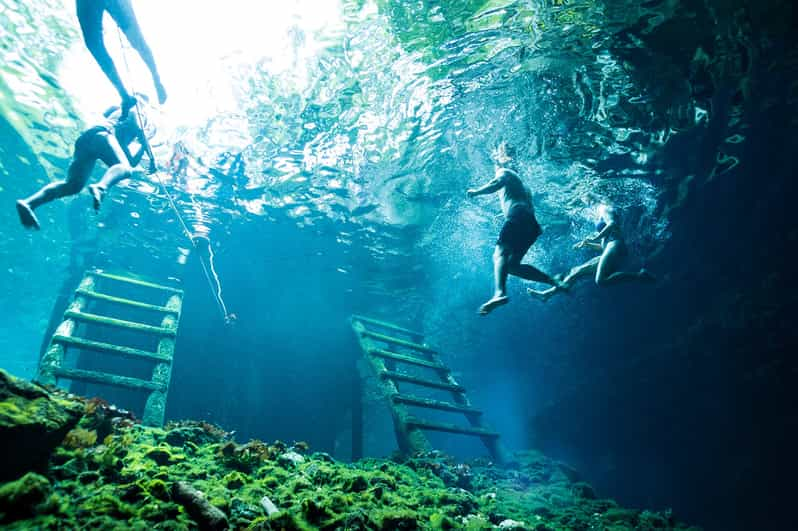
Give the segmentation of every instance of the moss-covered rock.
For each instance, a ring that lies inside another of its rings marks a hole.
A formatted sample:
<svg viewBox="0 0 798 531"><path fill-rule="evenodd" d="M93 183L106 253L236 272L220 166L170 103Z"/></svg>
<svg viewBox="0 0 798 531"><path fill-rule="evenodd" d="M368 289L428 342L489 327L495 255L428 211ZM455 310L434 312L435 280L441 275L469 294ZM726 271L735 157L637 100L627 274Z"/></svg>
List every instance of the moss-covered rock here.
<svg viewBox="0 0 798 531"><path fill-rule="evenodd" d="M6 483L0 489L0 521L11 520L34 515L37 507L45 501L50 491L50 482L44 477L35 473L28 473L18 480Z"/></svg>
<svg viewBox="0 0 798 531"><path fill-rule="evenodd" d="M0 481L6 481L18 478L31 470L44 470L51 452L77 424L81 417L84 408L79 402L67 400L51 394L41 387L13 377L0 369Z"/></svg>

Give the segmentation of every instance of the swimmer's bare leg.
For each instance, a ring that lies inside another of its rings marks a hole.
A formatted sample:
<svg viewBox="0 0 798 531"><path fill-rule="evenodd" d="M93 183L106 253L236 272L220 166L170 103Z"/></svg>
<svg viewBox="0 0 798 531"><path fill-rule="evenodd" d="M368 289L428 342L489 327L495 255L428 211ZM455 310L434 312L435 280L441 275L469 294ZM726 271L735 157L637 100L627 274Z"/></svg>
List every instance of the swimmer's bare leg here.
<svg viewBox="0 0 798 531"><path fill-rule="evenodd" d="M546 301L557 292L567 292L576 280L583 277L592 276L596 270L601 257L595 257L585 263L571 269L567 275L562 280L560 285L541 291L528 288L526 293ZM555 275L555 280L558 278Z"/></svg>
<svg viewBox="0 0 798 531"><path fill-rule="evenodd" d="M509 267L509 273L515 276L528 280L547 284L553 286L561 286L555 279L544 272L528 264L524 264L518 263L519 264L514 264Z"/></svg>
<svg viewBox="0 0 798 531"><path fill-rule="evenodd" d="M119 26L132 46L139 54L149 69L157 92L159 103L163 104L167 99L167 95L159 75L153 54L144 37L132 6L130 0L112 0L108 2L108 11L111 16Z"/></svg>
<svg viewBox="0 0 798 531"><path fill-rule="evenodd" d="M544 302L551 298L554 294L560 291L563 291L563 288L554 286L544 290L536 290L531 288L527 288L527 293L532 296L540 299L544 301Z"/></svg>
<svg viewBox="0 0 798 531"><path fill-rule="evenodd" d="M95 159L90 157L74 159L68 169L67 179L48 184L29 197L16 201L16 208L22 224L27 228L39 230L40 226L34 211L38 207L60 198L76 194L83 188L95 165Z"/></svg>
<svg viewBox="0 0 798 531"><path fill-rule="evenodd" d="M509 261L511 257L508 251L504 250L501 245L497 245L495 249L493 257L494 267L494 283L495 289L493 297L490 299L479 308L479 315L487 315L496 308L508 303L509 299L506 294L506 282L509 272Z"/></svg>
<svg viewBox="0 0 798 531"><path fill-rule="evenodd" d="M616 266L619 262L621 258L621 248L614 242L610 242L601 257L596 272L595 283L601 286L621 283L631 281L639 281L652 282L656 280L654 276L644 268L636 272L631 272L615 271Z"/></svg>
<svg viewBox="0 0 798 531"><path fill-rule="evenodd" d="M641 268L638 272L617 272L610 275L601 282L605 285L621 283L627 281L632 281L655 282L657 278L645 268Z"/></svg>
<svg viewBox="0 0 798 531"><path fill-rule="evenodd" d="M128 159L115 136L111 135L104 135L108 145L120 162L109 167L99 182L88 187L93 199L93 208L98 212L102 202L107 191L121 180L133 177L134 171L127 162Z"/></svg>
<svg viewBox="0 0 798 531"><path fill-rule="evenodd" d="M128 92L105 45L103 34L102 19L103 9L89 0L78 2L78 18L85 44L99 66L119 94L121 99L122 117L126 116L130 108L135 104L135 100Z"/></svg>

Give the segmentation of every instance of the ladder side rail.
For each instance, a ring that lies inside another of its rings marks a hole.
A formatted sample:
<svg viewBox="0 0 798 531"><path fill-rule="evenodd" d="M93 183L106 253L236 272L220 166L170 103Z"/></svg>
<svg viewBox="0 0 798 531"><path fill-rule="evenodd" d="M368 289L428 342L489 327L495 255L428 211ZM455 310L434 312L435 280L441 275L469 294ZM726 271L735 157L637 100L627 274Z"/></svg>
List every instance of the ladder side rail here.
<svg viewBox="0 0 798 531"><path fill-rule="evenodd" d="M66 354L66 346L61 343L53 341L51 336L49 346L40 361L36 380L43 385L56 386L58 377L56 372L62 368ZM71 338L74 334L78 325L78 321L74 319L65 317L61 323L53 334ZM71 311L79 313L86 309L89 303L88 299L82 296L76 296L71 304L68 306L67 313ZM79 285L79 289L85 289L89 290L93 289L95 282L94 278L90 276L85 276Z"/></svg>
<svg viewBox="0 0 798 531"><path fill-rule="evenodd" d="M361 322L353 322L352 325L360 346L376 377L378 384L385 395L391 413L400 453L407 455L430 450L429 442L421 430L410 425L408 421L411 417L406 407L393 401L393 396L398 395L399 391L395 383L390 380L382 378L378 375L387 370L383 359L370 355L370 351L376 347L368 338L365 328Z"/></svg>
<svg viewBox="0 0 798 531"><path fill-rule="evenodd" d="M173 330L174 334L163 338L159 341L157 353L170 361L157 362L153 370L151 382L158 387L150 393L146 401L142 420L145 425L162 427L165 419L166 400L171 379L171 375L176 339L176 335L182 308L182 294L171 295L165 307L175 312L165 316L161 322L161 328Z"/></svg>

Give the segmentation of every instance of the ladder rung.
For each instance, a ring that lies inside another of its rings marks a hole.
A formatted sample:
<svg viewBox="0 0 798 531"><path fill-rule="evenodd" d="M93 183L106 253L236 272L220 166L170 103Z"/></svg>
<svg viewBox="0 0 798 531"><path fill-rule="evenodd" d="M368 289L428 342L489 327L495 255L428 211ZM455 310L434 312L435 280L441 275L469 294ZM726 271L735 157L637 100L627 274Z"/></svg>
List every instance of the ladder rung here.
<svg viewBox="0 0 798 531"><path fill-rule="evenodd" d="M132 300L113 296L81 288L76 290L76 294L97 300L100 300L122 305L138 308L151 311L166 313L178 314L179 310Z"/></svg>
<svg viewBox="0 0 798 531"><path fill-rule="evenodd" d="M392 330L419 338L423 338L423 334L386 322L358 315L353 315L352 320Z"/></svg>
<svg viewBox="0 0 798 531"><path fill-rule="evenodd" d="M463 427L452 424L438 423L412 418L407 421L407 424L421 429L433 431L439 431L459 434L494 438L498 438L500 434L484 428L470 427Z"/></svg>
<svg viewBox="0 0 798 531"><path fill-rule="evenodd" d="M447 411L456 412L472 415L482 415L482 412L471 407L448 402L441 401L407 395L398 394L392 396L393 401L407 405Z"/></svg>
<svg viewBox="0 0 798 531"><path fill-rule="evenodd" d="M58 368L54 371L57 377L66 378L72 380L76 380L128 388L153 391L162 389L162 386L153 383L149 381L99 372L75 369Z"/></svg>
<svg viewBox="0 0 798 531"><path fill-rule="evenodd" d="M383 342L393 344L418 351L432 353L436 353L436 350L428 346L400 339L370 331L363 331L363 335Z"/></svg>
<svg viewBox="0 0 798 531"><path fill-rule="evenodd" d="M127 329L142 332L163 335L176 335L176 330L172 329L154 326L128 321L107 317L89 313L68 310L63 317L91 323Z"/></svg>
<svg viewBox="0 0 798 531"><path fill-rule="evenodd" d="M81 338L59 335L54 335L52 341L58 343L98 352L105 352L122 356L141 359L141 358L155 361L171 363L171 358L157 353L121 346Z"/></svg>
<svg viewBox="0 0 798 531"><path fill-rule="evenodd" d="M453 392L463 392L466 390L462 386L439 381L428 380L392 371L382 371L380 374L381 377L395 380L403 381L414 384L427 387L445 390Z"/></svg>
<svg viewBox="0 0 798 531"><path fill-rule="evenodd" d="M184 292L179 289L149 282L133 278L97 271L91 271L90 275L102 278L126 283L139 286L166 291L173 293L181 294Z"/></svg>
<svg viewBox="0 0 798 531"><path fill-rule="evenodd" d="M447 367L441 364L426 360L381 349L374 349L369 352L371 355L403 362L406 363L430 368L441 371L450 371Z"/></svg>

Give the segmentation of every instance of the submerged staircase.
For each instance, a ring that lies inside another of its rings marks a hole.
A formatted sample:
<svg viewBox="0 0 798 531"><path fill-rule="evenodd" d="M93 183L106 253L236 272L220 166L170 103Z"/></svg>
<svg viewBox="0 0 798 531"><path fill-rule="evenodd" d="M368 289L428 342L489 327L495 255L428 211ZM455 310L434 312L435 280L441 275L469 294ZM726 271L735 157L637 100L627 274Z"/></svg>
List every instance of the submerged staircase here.
<svg viewBox="0 0 798 531"><path fill-rule="evenodd" d="M486 427L482 419L483 413L471 405L467 397L465 388L458 384L436 350L425 343L423 334L381 320L355 315L351 317L351 323L365 357L376 376L390 408L400 453L410 455L430 450L430 444L424 432L433 431L479 437L496 462L503 465L509 462L507 455L499 441L499 434ZM465 415L469 425L465 426L422 419L411 414L410 407ZM402 389L407 383L429 391L441 391L449 393L451 401L411 394ZM400 364L416 372L399 369ZM436 376L429 377L430 372Z"/></svg>
<svg viewBox="0 0 798 531"><path fill-rule="evenodd" d="M39 363L37 380L44 385L57 385L59 379L98 384L147 392L142 420L145 425L156 426L163 425L176 338L183 300L183 290L127 276L112 274L92 269L85 274L76 291L74 299L67 309ZM151 377L146 379L64 366L68 348L94 352L107 356L147 362L152 365ZM104 328L118 336L127 334L139 340L152 341L156 346L153 351L89 338L96 328ZM157 324L149 324L100 314L98 308L105 308L107 313L114 314L112 308L153 315ZM112 295L121 290L125 290L126 296ZM129 299L129 292L139 295Z"/></svg>

